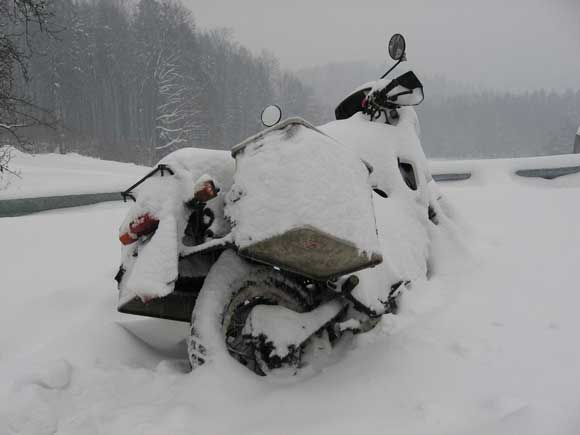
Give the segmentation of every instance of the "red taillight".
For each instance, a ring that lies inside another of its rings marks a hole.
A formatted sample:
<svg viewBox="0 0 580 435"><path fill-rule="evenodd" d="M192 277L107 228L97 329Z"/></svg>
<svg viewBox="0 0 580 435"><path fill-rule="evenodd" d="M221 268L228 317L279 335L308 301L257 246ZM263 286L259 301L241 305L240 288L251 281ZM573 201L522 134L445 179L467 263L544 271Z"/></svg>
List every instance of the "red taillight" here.
<svg viewBox="0 0 580 435"><path fill-rule="evenodd" d="M198 201L204 203L216 197L219 191L212 180L207 180L200 185L196 186L196 190L194 194L194 198Z"/></svg>
<svg viewBox="0 0 580 435"><path fill-rule="evenodd" d="M147 214L140 216L132 222L130 223L129 228L132 233L138 236L146 235L151 233L155 231L159 224L159 220L155 219L151 215L147 213Z"/></svg>
<svg viewBox="0 0 580 435"><path fill-rule="evenodd" d="M123 245L127 245L132 243L136 241L140 236L147 235L155 232L159 225L159 221L147 213L147 214L140 216L133 221L129 225L129 231L124 233L120 235L119 239Z"/></svg>
<svg viewBox="0 0 580 435"><path fill-rule="evenodd" d="M133 235L129 232L128 232L121 234L119 237L120 242L124 245L128 245L136 241L137 239L137 237L133 237Z"/></svg>

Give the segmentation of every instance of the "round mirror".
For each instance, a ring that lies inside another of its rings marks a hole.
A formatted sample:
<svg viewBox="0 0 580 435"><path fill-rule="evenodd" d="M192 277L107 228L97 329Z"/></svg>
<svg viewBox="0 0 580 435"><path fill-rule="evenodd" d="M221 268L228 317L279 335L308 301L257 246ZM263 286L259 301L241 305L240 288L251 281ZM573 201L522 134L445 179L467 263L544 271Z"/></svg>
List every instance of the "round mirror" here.
<svg viewBox="0 0 580 435"><path fill-rule="evenodd" d="M282 112L279 106L275 105L269 105L262 111L261 116L261 120L264 126L271 127L275 125L280 121L282 116Z"/></svg>
<svg viewBox="0 0 580 435"><path fill-rule="evenodd" d="M402 35L397 33L392 36L389 42L388 48L390 57L395 60L402 60L404 56L406 48L406 44L405 39Z"/></svg>

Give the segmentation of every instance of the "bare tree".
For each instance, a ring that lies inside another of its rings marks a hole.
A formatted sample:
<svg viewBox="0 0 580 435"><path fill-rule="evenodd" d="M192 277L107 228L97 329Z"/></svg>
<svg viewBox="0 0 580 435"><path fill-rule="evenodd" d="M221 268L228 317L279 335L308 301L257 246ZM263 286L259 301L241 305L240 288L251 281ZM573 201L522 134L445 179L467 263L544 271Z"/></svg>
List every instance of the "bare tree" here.
<svg viewBox="0 0 580 435"><path fill-rule="evenodd" d="M198 116L201 111L197 103L198 95L195 78L179 62L180 60L176 54L166 59L159 55L155 76L158 81L160 102L157 108L156 127L158 137L157 150L168 149L173 150L190 143L193 132L200 127Z"/></svg>
<svg viewBox="0 0 580 435"><path fill-rule="evenodd" d="M52 15L47 0L0 0L0 137L5 143L23 147L29 143L21 133L24 129L41 124L48 124L48 113L32 102L18 87L19 82L26 82L30 79L28 71L28 61L34 53L34 40L37 34L52 34L53 30L47 26ZM11 152L4 150L0 156L0 172L8 170L7 166Z"/></svg>

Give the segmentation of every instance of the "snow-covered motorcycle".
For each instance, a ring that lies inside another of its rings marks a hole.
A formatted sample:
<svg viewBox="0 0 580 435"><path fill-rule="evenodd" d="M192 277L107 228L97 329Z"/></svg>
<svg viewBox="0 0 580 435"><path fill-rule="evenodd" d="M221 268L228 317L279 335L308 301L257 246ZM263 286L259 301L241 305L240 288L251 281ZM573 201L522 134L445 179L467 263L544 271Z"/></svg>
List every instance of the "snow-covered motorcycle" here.
<svg viewBox="0 0 580 435"><path fill-rule="evenodd" d="M165 157L153 171L123 194L135 201L120 229L122 264L116 278L119 285L119 312L192 322L188 353L193 368L208 360L233 357L258 375L293 375L318 365L343 338L372 329L384 314L396 311L399 294L415 279L428 274L429 232L439 219L440 209L418 136L418 123L414 110L405 106L421 103L423 95L422 85L411 71L391 81L382 78L353 92L336 109L337 120L318 128L297 117L280 122L281 112L272 105L261 114L266 129L232 148L232 153L183 148ZM392 36L388 51L397 64L405 60L405 43L402 35Z"/></svg>

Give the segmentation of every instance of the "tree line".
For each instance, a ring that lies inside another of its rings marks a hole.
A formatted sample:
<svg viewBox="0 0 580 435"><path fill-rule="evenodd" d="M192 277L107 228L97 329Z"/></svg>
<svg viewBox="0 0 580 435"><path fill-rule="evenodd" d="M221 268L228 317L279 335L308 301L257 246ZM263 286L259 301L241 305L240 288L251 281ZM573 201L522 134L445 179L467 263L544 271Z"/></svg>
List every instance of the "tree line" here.
<svg viewBox="0 0 580 435"><path fill-rule="evenodd" d="M435 157L462 158L492 158L533 156L572 153L576 130L580 125L580 91L569 91L558 93L539 90L520 94L490 92L427 100L418 109L424 138L423 142L427 153Z"/></svg>
<svg viewBox="0 0 580 435"><path fill-rule="evenodd" d="M260 112L267 104L278 103L286 115L299 114L317 121L319 110L311 91L292 74L281 69L278 61L272 53L264 52L257 56L235 42L227 30L200 31L195 25L191 12L176 0L139 0L135 2L120 0L61 0L44 4L50 14L51 35L40 34L33 38L34 55L27 58L27 76L13 71L19 95L46 111L45 124L50 124L52 128L36 125L25 130L26 137L34 139L34 149L41 151L79 152L103 158L152 164L167 153L185 146L219 149L227 149L260 129Z"/></svg>

